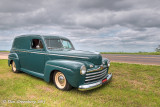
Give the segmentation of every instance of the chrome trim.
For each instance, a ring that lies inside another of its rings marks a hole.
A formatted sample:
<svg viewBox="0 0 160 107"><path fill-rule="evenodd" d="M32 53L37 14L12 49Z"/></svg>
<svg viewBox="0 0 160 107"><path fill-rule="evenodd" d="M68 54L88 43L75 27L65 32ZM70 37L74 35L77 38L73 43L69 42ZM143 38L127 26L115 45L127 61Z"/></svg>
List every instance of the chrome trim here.
<svg viewBox="0 0 160 107"><path fill-rule="evenodd" d="M94 80L100 79L106 75L102 75L100 76L95 78L87 79L84 81L86 82Z"/></svg>
<svg viewBox="0 0 160 107"><path fill-rule="evenodd" d="M18 57L17 53L9 53L8 57L9 56L12 54L14 54L18 59Z"/></svg>
<svg viewBox="0 0 160 107"><path fill-rule="evenodd" d="M106 68L102 65L104 64L100 65L101 66L96 69L90 70L90 69L86 72L91 72L100 71Z"/></svg>
<svg viewBox="0 0 160 107"><path fill-rule="evenodd" d="M45 53L41 53L28 51L22 51L16 50L14 51L25 52L30 53L41 54L47 54Z"/></svg>
<svg viewBox="0 0 160 107"><path fill-rule="evenodd" d="M66 68L58 66L47 64L47 65L59 68L71 71L73 70Z"/></svg>
<svg viewBox="0 0 160 107"><path fill-rule="evenodd" d="M87 57L81 57L73 56L63 55L53 54L49 54L47 55L52 55L61 56L72 57L85 59L90 59Z"/></svg>
<svg viewBox="0 0 160 107"><path fill-rule="evenodd" d="M96 87L97 89L97 87L102 85L102 82L100 81L97 82L92 84L82 85L79 86L79 89L93 89L91 88Z"/></svg>
<svg viewBox="0 0 160 107"><path fill-rule="evenodd" d="M88 73L85 75L88 76L98 74L103 72L108 69L106 68L98 72Z"/></svg>
<svg viewBox="0 0 160 107"><path fill-rule="evenodd" d="M97 75L89 76L87 76L86 79L90 78L102 76L103 74L103 76L107 73L105 72L102 73ZM95 79L96 78L94 78L94 79Z"/></svg>
<svg viewBox="0 0 160 107"><path fill-rule="evenodd" d="M19 59L17 58L11 57L7 57L10 59L12 58L15 59Z"/></svg>
<svg viewBox="0 0 160 107"><path fill-rule="evenodd" d="M15 53L9 53L8 58L9 59L15 59L19 60L19 58L17 54ZM11 56L9 55L15 55L17 57Z"/></svg>
<svg viewBox="0 0 160 107"><path fill-rule="evenodd" d="M107 77L104 78L107 78L107 81L103 83L102 82L103 79L100 80L94 83L81 85L77 88L81 91L83 91L90 90L101 86L102 84L110 82L112 78L112 73L105 76Z"/></svg>
<svg viewBox="0 0 160 107"><path fill-rule="evenodd" d="M14 51L23 52L28 52L26 51L18 50L14 50Z"/></svg>
<svg viewBox="0 0 160 107"><path fill-rule="evenodd" d="M86 72L86 66L84 65L82 65L80 69L80 74L82 75L86 74L87 70ZM85 67L85 72L86 73L82 74L82 68Z"/></svg>
<svg viewBox="0 0 160 107"><path fill-rule="evenodd" d="M25 51L15 50L13 51L25 52L38 54L42 54L49 55L62 56L71 57L76 58L89 59L88 57L82 57L74 56L64 55L52 54L43 53L33 52Z"/></svg>
<svg viewBox="0 0 160 107"><path fill-rule="evenodd" d="M28 52L31 53L40 54L44 54L46 53L42 53L32 52Z"/></svg>
<svg viewBox="0 0 160 107"><path fill-rule="evenodd" d="M110 66L110 62L108 58L107 64L108 68Z"/></svg>
<svg viewBox="0 0 160 107"><path fill-rule="evenodd" d="M107 64L109 68L110 64L111 63Z"/></svg>
<svg viewBox="0 0 160 107"><path fill-rule="evenodd" d="M90 65L90 68L93 68L93 65Z"/></svg>

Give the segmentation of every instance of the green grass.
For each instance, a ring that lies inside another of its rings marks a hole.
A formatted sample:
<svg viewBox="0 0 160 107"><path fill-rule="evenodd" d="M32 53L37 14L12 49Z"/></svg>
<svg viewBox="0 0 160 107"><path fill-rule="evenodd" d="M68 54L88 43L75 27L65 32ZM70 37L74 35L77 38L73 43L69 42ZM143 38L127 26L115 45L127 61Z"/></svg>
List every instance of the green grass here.
<svg viewBox="0 0 160 107"><path fill-rule="evenodd" d="M11 52L9 51L0 51L1 52Z"/></svg>
<svg viewBox="0 0 160 107"><path fill-rule="evenodd" d="M113 78L111 82L99 88L90 91L82 92L75 89L70 90L72 91L61 91L55 88L55 86L42 80L24 73L15 73L11 72L11 68L7 67L7 60L0 60L0 106L37 106L66 106L70 107L75 106L79 106L83 107L86 106L92 107L93 106L108 107L106 106L112 107L119 106L117 107L127 106L125 107L131 106L142 107L146 106L152 107L156 107L160 106L160 66L141 65L135 64L115 63L111 63L110 72L114 73L113 74ZM22 104L20 103L15 103L20 100L24 100L37 101L37 102L41 100L45 101L45 103L37 103L33 104L27 103ZM14 102L2 103L3 100L10 101L8 100L16 101Z"/></svg>
<svg viewBox="0 0 160 107"><path fill-rule="evenodd" d="M101 52L101 54L128 54L141 55L160 55L160 52L140 52L134 53L120 52Z"/></svg>

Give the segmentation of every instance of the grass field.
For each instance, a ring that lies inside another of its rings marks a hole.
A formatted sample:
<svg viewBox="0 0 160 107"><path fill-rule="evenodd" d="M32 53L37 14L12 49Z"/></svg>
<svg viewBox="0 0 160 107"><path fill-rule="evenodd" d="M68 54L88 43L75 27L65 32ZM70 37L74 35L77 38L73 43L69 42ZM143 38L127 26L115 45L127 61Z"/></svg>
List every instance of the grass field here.
<svg viewBox="0 0 160 107"><path fill-rule="evenodd" d="M101 52L101 54L127 54L140 55L160 55L160 52L140 52L134 53L120 52Z"/></svg>
<svg viewBox="0 0 160 107"><path fill-rule="evenodd" d="M0 51L1 52L11 52L9 51Z"/></svg>
<svg viewBox="0 0 160 107"><path fill-rule="evenodd" d="M114 73L113 74L113 78L111 83L105 85L99 88L89 91L83 92L76 90L78 89L73 89L67 92L65 91L61 91L55 88L55 86L42 80L24 73L18 73L18 74L11 72L11 68L7 67L7 60L0 60L0 106L13 106L15 107L19 105L28 106L68 106L66 107L79 106L83 107L87 106L92 107L92 106L107 107L107 106L112 107L118 106L119 107L125 106L129 107L133 106L140 107L156 107L160 106L160 66L155 66L143 65L133 64L115 63L111 63L110 72ZM37 102L35 104L31 103L23 103L19 101L26 101L28 100Z"/></svg>

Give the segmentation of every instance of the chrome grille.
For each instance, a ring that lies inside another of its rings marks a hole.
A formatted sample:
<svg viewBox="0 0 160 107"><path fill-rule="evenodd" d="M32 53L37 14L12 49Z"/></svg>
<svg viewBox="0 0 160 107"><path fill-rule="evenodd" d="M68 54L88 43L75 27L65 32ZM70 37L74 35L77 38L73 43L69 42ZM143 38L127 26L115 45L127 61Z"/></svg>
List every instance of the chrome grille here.
<svg viewBox="0 0 160 107"><path fill-rule="evenodd" d="M100 71L91 72L87 72L85 82L91 82L102 79L107 75L107 68L104 69Z"/></svg>

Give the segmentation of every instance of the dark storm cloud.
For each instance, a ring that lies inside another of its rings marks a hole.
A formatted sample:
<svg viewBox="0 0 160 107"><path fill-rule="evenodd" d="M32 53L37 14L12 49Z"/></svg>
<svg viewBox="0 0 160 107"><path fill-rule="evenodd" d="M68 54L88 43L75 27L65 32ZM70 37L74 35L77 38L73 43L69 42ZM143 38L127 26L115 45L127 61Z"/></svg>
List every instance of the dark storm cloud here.
<svg viewBox="0 0 160 107"><path fill-rule="evenodd" d="M39 5L40 7L43 0L1 0L0 5L0 12L9 13L14 13L12 14L17 13L23 13L31 11L33 11L39 8Z"/></svg>
<svg viewBox="0 0 160 107"><path fill-rule="evenodd" d="M1 1L0 8L0 17L1 19L0 24L0 28L12 28L28 26L43 25L50 25L57 26L62 25L65 27L76 26L74 27L81 26L87 28L100 29L104 27L109 27L117 24L122 26L131 27L135 27L139 28L144 27L160 27L160 20L159 18L160 12L155 10L159 7L154 2L152 3L156 5L151 5L151 8L146 8L150 5L150 1L146 1L142 2L125 0L96 0L88 1L80 0L76 1L72 0L53 0L55 1L47 0L48 1L40 0L34 0L30 1L22 0L4 0L6 1ZM156 0L154 1L158 3ZM144 4L139 4L142 3ZM145 8L140 8L143 7Z"/></svg>
<svg viewBox="0 0 160 107"><path fill-rule="evenodd" d="M116 11L128 9L132 8L133 5L131 3L127 2L124 0L113 0L115 1L111 0L97 0L87 1L83 0L79 2L79 5L81 9L87 9L102 10L107 10L105 9L110 10L116 10L114 11L118 10Z"/></svg>
<svg viewBox="0 0 160 107"><path fill-rule="evenodd" d="M62 0L53 1L49 0L45 1L41 0L34 1L16 0L11 1L7 0L1 2L0 10L1 12L1 16L5 16L6 17L2 17L2 22L7 22L16 27L18 26L18 24L22 25L22 26L30 24L28 23L35 24L46 24L46 25L50 24L55 25L53 24L58 24L69 26L67 25L82 26L92 28L101 28L105 26L105 25L110 26L114 24L120 24L124 26L128 24L129 23L130 25L135 24L140 22L136 20L138 16L142 16L138 19L140 20L144 19L145 16L150 16L149 18L145 18L148 23L147 22L145 26L154 26L149 24L155 24L151 22L153 21L147 21L152 19L158 16L156 14L154 11L153 15L147 14L146 14L145 10L141 12L135 11L131 12L127 11L118 12L121 10L126 10L134 7L133 2L130 2L122 0L117 0L113 2L112 0L101 0L87 1L81 0L77 1L65 0L60 1ZM113 12L112 12L107 10L118 10ZM140 26L144 26L144 24L140 24Z"/></svg>
<svg viewBox="0 0 160 107"><path fill-rule="evenodd" d="M133 48L141 46L143 47L146 45L151 48L150 51L153 51L153 47L157 47L155 46L158 45L160 38L159 34L160 22L160 5L159 7L160 1L158 0L98 0L93 0L89 1L85 0L0 0L0 40L6 40L12 39L5 36L9 35L7 36L15 35L11 37L13 38L16 34L18 35L22 33L50 33L67 34L69 38L70 38L74 41L78 42L83 48L85 44L93 48L93 46L100 50L100 51L105 50L118 51L125 50L129 50L129 46ZM107 45L112 45L112 47L106 48ZM141 48L137 48L136 52ZM90 41L89 43L86 41ZM114 43L111 41L115 41Z"/></svg>

